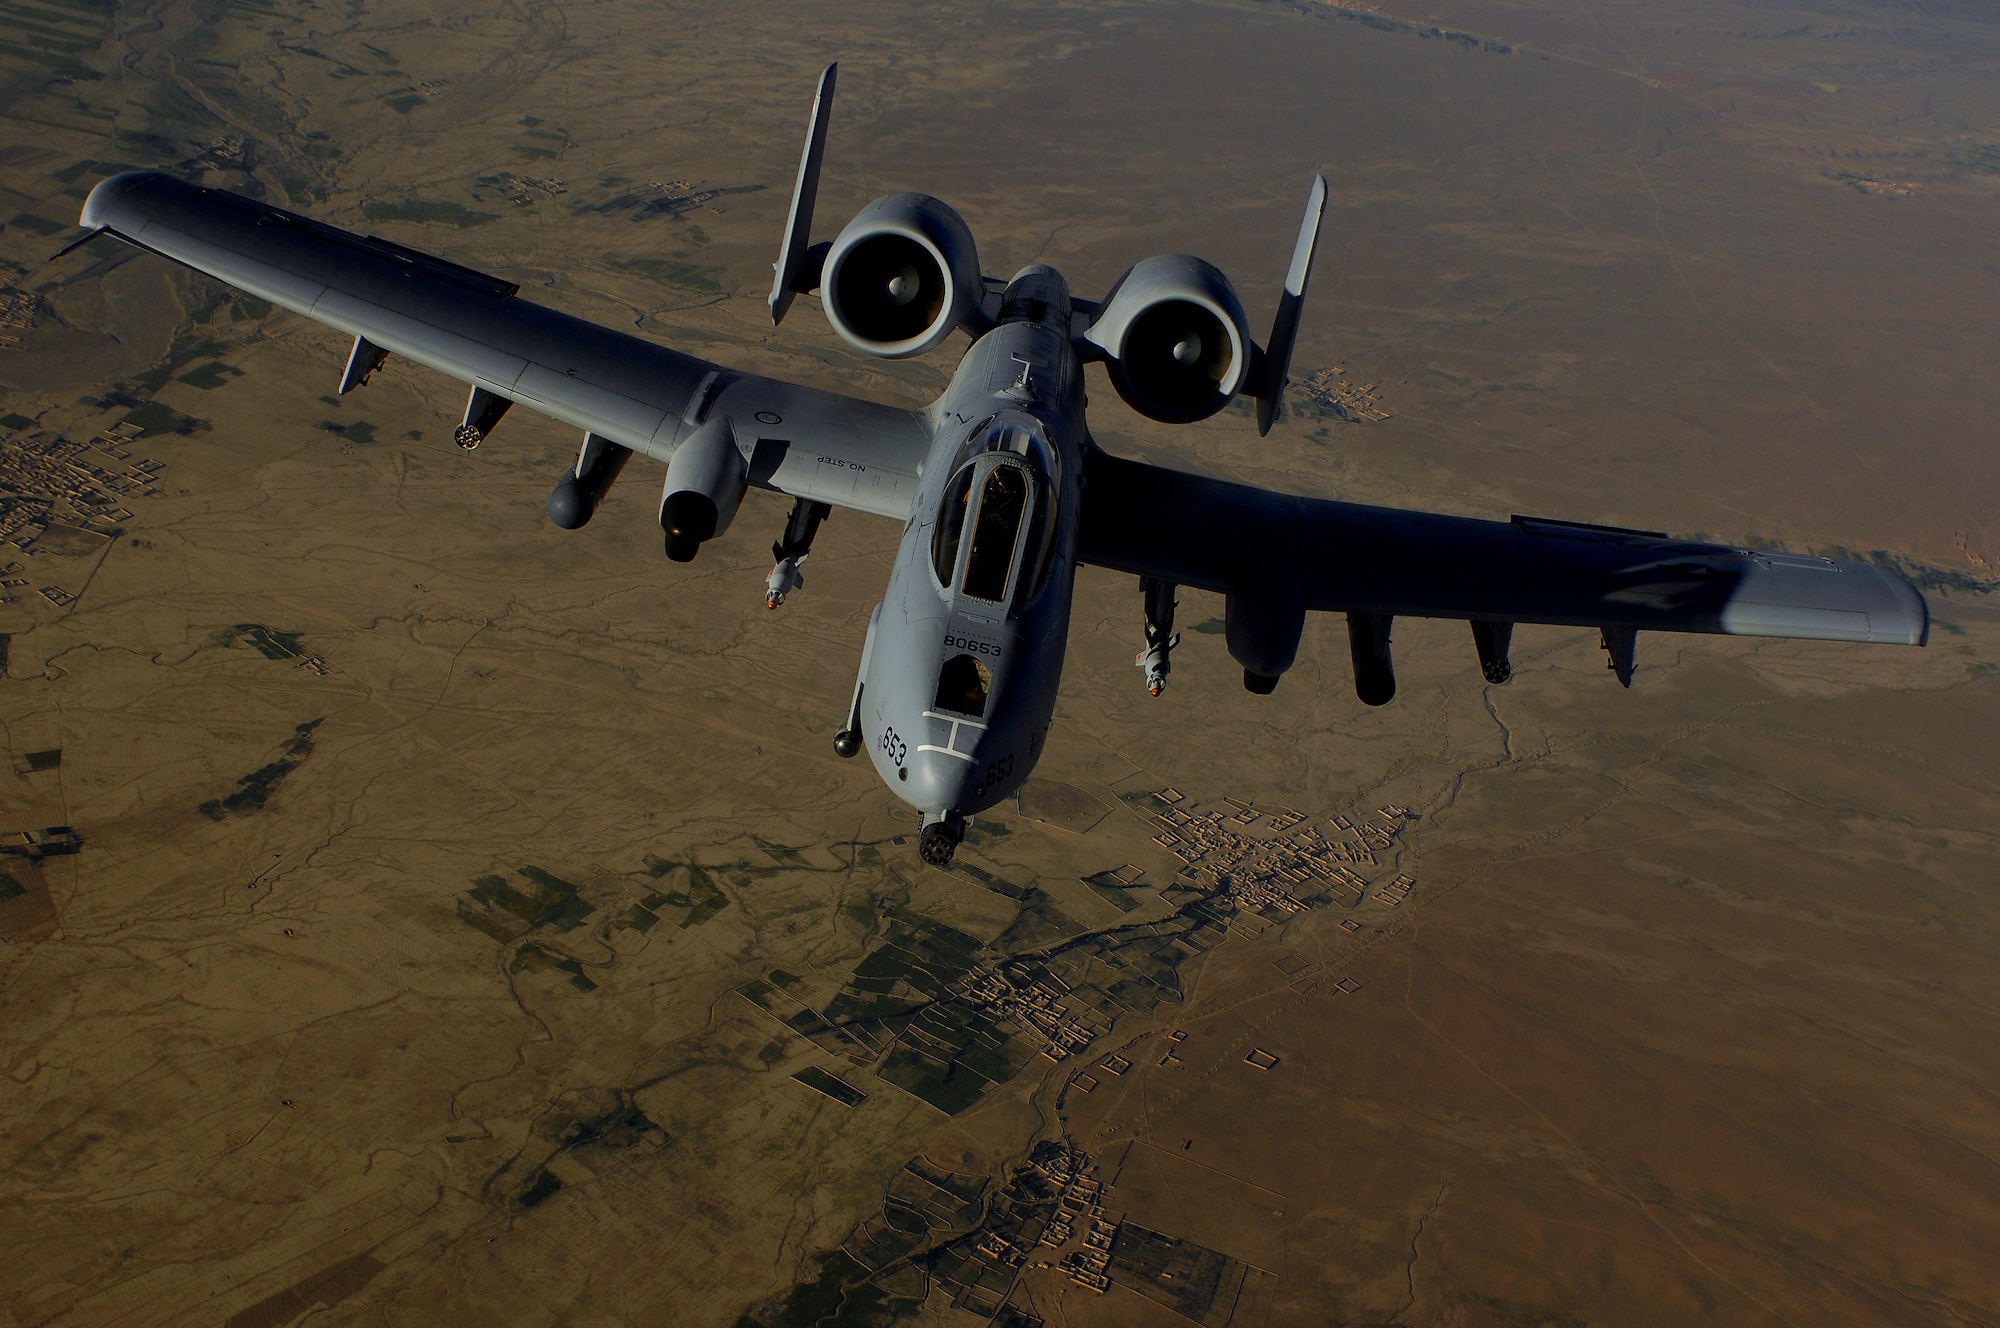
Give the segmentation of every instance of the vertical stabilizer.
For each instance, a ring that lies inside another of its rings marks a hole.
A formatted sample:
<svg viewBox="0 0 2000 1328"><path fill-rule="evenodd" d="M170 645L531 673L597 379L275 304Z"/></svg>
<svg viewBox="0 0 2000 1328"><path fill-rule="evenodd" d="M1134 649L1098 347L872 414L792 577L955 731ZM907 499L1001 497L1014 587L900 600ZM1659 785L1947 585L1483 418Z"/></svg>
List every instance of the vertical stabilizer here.
<svg viewBox="0 0 2000 1328"><path fill-rule="evenodd" d="M824 152L838 63L828 64L820 77L781 249L775 269L774 284L768 301L774 325L780 324L795 294L815 288L818 283L818 267L825 253L812 254L810 238L816 194Z"/></svg>
<svg viewBox="0 0 2000 1328"><path fill-rule="evenodd" d="M1284 393L1303 304L1312 269L1328 190L1324 176L1316 176L1310 193L1269 340L1261 360L1259 378L1252 391L1258 400L1257 419L1259 436L1267 435L1277 416Z"/></svg>

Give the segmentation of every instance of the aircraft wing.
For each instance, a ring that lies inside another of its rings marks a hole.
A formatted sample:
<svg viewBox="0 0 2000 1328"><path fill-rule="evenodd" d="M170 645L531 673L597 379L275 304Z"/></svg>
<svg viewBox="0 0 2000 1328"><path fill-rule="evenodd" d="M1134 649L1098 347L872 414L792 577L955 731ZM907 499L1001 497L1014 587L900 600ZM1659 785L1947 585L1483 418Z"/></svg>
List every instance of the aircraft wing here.
<svg viewBox="0 0 2000 1328"><path fill-rule="evenodd" d="M1924 597L1901 576L1870 564L1677 540L1653 533L1524 517L1497 522L1298 497L1124 460L1094 449L1085 465L1079 557L1090 564L1270 603L1303 598L1306 609L1367 614L1922 645L1927 640L1928 614Z"/></svg>
<svg viewBox="0 0 2000 1328"><path fill-rule="evenodd" d="M189 266L240 290L359 338L351 368L371 350L404 356L473 386L469 419L485 393L529 408L664 462L704 419L726 414L750 458L751 482L762 488L901 520L908 516L932 432L923 412L888 407L729 369L522 299L512 283L382 239L352 233L252 200L154 173L134 172L108 178L91 190L80 224Z"/></svg>

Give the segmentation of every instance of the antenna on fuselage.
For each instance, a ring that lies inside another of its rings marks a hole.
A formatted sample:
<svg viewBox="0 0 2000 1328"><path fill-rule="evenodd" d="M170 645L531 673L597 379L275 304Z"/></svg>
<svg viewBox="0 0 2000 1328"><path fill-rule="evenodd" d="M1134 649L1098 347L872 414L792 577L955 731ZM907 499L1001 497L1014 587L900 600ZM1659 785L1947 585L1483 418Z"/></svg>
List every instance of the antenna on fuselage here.
<svg viewBox="0 0 2000 1328"><path fill-rule="evenodd" d="M1327 187L1324 176L1316 176L1309 197L1269 340L1261 358L1256 383L1249 389L1257 399L1257 423L1260 436L1267 435L1281 406L1304 299L1311 274L1320 226L1326 205Z"/></svg>
<svg viewBox="0 0 2000 1328"><path fill-rule="evenodd" d="M821 74L812 109L810 123L794 189L785 235L775 270L774 284L768 301L774 326L781 322L795 295L817 289L829 244L811 245L810 238L818 182L824 153L838 62L829 64Z"/></svg>

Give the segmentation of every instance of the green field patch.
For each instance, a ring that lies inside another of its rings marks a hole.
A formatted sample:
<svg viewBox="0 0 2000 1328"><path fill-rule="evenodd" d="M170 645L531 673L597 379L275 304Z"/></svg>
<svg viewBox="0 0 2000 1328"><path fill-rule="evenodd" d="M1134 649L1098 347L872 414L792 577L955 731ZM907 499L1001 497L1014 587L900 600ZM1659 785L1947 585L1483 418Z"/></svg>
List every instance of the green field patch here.
<svg viewBox="0 0 2000 1328"><path fill-rule="evenodd" d="M312 734L322 722L323 718L296 725L290 740L283 746L275 759L239 779L237 790L227 796L202 803L196 810L213 820L220 821L230 814L248 814L262 809L291 773L309 757L313 749Z"/></svg>
<svg viewBox="0 0 2000 1328"><path fill-rule="evenodd" d="M930 1163L926 1158L919 1156L906 1164L905 1170L932 1186L945 1192L957 1200L962 1209L975 1212L989 1184L988 1176L953 1172Z"/></svg>
<svg viewBox="0 0 2000 1328"><path fill-rule="evenodd" d="M162 435L171 434L185 436L206 431L211 427L208 421L176 412L163 403L151 400L130 411L121 422L135 425L146 435Z"/></svg>
<svg viewBox="0 0 2000 1328"><path fill-rule="evenodd" d="M951 869L974 880L990 891L1017 901L1026 899L1034 888L1019 886L993 873L988 872L968 861L961 860L954 863Z"/></svg>
<svg viewBox="0 0 2000 1328"><path fill-rule="evenodd" d="M1244 1279L1244 1265L1220 1252L1127 1222L1119 1227L1111 1251L1110 1278L1195 1323L1204 1322L1219 1293L1227 1286L1231 1304Z"/></svg>
<svg viewBox="0 0 2000 1328"><path fill-rule="evenodd" d="M218 360L213 360L181 376L177 380L203 390L212 390L221 386L234 377L241 376L241 370Z"/></svg>
<svg viewBox="0 0 2000 1328"><path fill-rule="evenodd" d="M206 338L174 348L160 364L136 376L132 381L139 392L150 393L159 391L182 370L198 360L217 356L229 348L226 343L213 339ZM219 305L226 292L218 292L214 305ZM136 399L124 404L140 405Z"/></svg>
<svg viewBox="0 0 2000 1328"><path fill-rule="evenodd" d="M62 753L60 748L25 753L23 759L28 772L40 772L60 768Z"/></svg>
<svg viewBox="0 0 2000 1328"><path fill-rule="evenodd" d="M994 950L1004 954L1012 954L1044 948L1080 935L1086 929L1058 906L1053 897L1038 888L1029 890L1022 898L1020 910L1011 924L991 945Z"/></svg>
<svg viewBox="0 0 2000 1328"><path fill-rule="evenodd" d="M25 211L14 216L7 225L31 231L42 236L51 236L73 230L72 226L49 220Z"/></svg>
<svg viewBox="0 0 2000 1328"><path fill-rule="evenodd" d="M42 50L12 42L0 41L0 54L14 56L48 73L67 76L73 79L90 77L94 71L76 61Z"/></svg>
<svg viewBox="0 0 2000 1328"><path fill-rule="evenodd" d="M662 190L656 186L627 190L595 203L578 202L572 206L580 214L609 214L628 213L635 222L644 222L664 216L679 223L691 212L710 205L714 200L728 195L761 191L765 186L761 183L738 186L704 187L682 183ZM677 239L703 247L712 241L701 227L690 224L677 231ZM603 188L617 188L631 183L623 178L606 176L598 181ZM675 256L688 257L685 251Z"/></svg>
<svg viewBox="0 0 2000 1328"><path fill-rule="evenodd" d="M498 875L479 876L456 903L459 919L502 942L510 942L544 926L563 933L574 930L596 909L582 897L575 885L538 868L524 867L516 873L525 884L519 886Z"/></svg>
<svg viewBox="0 0 2000 1328"><path fill-rule="evenodd" d="M404 221L425 224L445 223L465 228L481 225L498 219L499 215L470 209L456 202L407 199L399 201L378 200L364 205L363 213L370 221Z"/></svg>
<svg viewBox="0 0 2000 1328"><path fill-rule="evenodd" d="M796 867L811 870L812 865L800 850L771 843L753 835L751 838L756 847L781 865Z"/></svg>
<svg viewBox="0 0 2000 1328"><path fill-rule="evenodd" d="M1110 872L1099 872L1082 879L1084 884L1100 897L1117 907L1121 913L1134 911L1141 906L1131 891Z"/></svg>
<svg viewBox="0 0 2000 1328"><path fill-rule="evenodd" d="M376 424L363 420L344 422L323 420L316 427L323 431L341 436L348 441L360 444L367 444L374 441L377 428Z"/></svg>
<svg viewBox="0 0 2000 1328"><path fill-rule="evenodd" d="M719 293L724 289L717 279L726 271L722 267L672 259L624 258L607 254L602 257L605 264L615 270L641 276L663 285L701 293Z"/></svg>
<svg viewBox="0 0 2000 1328"><path fill-rule="evenodd" d="M660 917L642 905L635 903L629 909L619 925L625 929L638 931L643 934L659 923Z"/></svg>
<svg viewBox="0 0 2000 1328"><path fill-rule="evenodd" d="M962 843L966 846L977 848L995 845L1011 836L1014 828L1008 822L991 818L975 818L968 820Z"/></svg>
<svg viewBox="0 0 2000 1328"><path fill-rule="evenodd" d="M1953 155L1953 160L1962 167L1979 173L2000 174L2000 144L1972 144L1962 148Z"/></svg>
<svg viewBox="0 0 2000 1328"><path fill-rule="evenodd" d="M650 856L646 860L646 871L657 880L676 873L675 888L664 889L648 897L646 908L663 917L672 917L677 913L676 925L683 929L696 927L722 911L730 902L709 871L695 864L672 864Z"/></svg>
<svg viewBox="0 0 2000 1328"><path fill-rule="evenodd" d="M540 906L533 915L534 926L546 926L565 932L573 930L596 908L583 900L576 885L534 866L525 866L517 870L518 875L535 887Z"/></svg>
<svg viewBox="0 0 2000 1328"><path fill-rule="evenodd" d="M975 1311L997 1328L1021 1328L1036 1321L1004 1303L1017 1275L1011 1259L996 1259L989 1251L995 1239L1014 1249L1033 1249L1058 1210L1056 1190L1048 1178L1053 1156L1068 1151L1050 1140L1036 1145L1030 1164L1015 1168L1006 1185L971 1215L971 1228L932 1253L925 1261L931 1278L928 1288L963 1311Z"/></svg>
<svg viewBox="0 0 2000 1328"><path fill-rule="evenodd" d="M233 343L226 339L204 334L196 329L171 345L167 355L159 364L134 378L131 384L142 392L155 392L166 386L169 380L198 361L218 358L233 348ZM234 298L228 288L203 287L201 302L189 310L198 323Z"/></svg>
<svg viewBox="0 0 2000 1328"><path fill-rule="evenodd" d="M11 6L12 11L7 18L7 26L10 32L36 48L65 55L73 55L97 46L97 38L93 35L88 36L48 24L36 23L21 17L23 10Z"/></svg>
<svg viewBox="0 0 2000 1328"><path fill-rule="evenodd" d="M84 840L70 826L52 826L41 829L11 832L0 845L0 854L24 858L31 865L38 865L47 857L75 855L80 852Z"/></svg>
<svg viewBox="0 0 2000 1328"><path fill-rule="evenodd" d="M816 1277L796 1285L781 1302L757 1315L744 1315L736 1328L858 1328L886 1320L879 1317L885 1294L866 1279L870 1271L839 1249L816 1257L821 1267Z"/></svg>
<svg viewBox="0 0 2000 1328"><path fill-rule="evenodd" d="M791 1078L850 1108L857 1106L866 1099L866 1095L836 1075L820 1067L810 1066L795 1073Z"/></svg>
<svg viewBox="0 0 2000 1328"><path fill-rule="evenodd" d="M1007 1082L1025 1066L1035 1053L1022 1041L1000 1031L992 1014L955 1003L925 1008L899 1035L896 1045L876 1068L876 1075L948 1114L957 1114L976 1104L996 1085Z"/></svg>
<svg viewBox="0 0 2000 1328"><path fill-rule="evenodd" d="M241 642L256 650L267 658L276 660L300 658L306 654L302 633L279 631L254 623L239 623L220 636L220 644L226 648Z"/></svg>
<svg viewBox="0 0 2000 1328"><path fill-rule="evenodd" d="M508 965L508 973L516 975L525 972L555 971L568 975L570 984L578 990L587 992L597 990L597 985L585 974L581 962L532 941L520 947Z"/></svg>
<svg viewBox="0 0 2000 1328"><path fill-rule="evenodd" d="M563 1183L560 1178L545 1170L539 1170L531 1176L515 1198L516 1206L524 1210L530 1210L545 1202L561 1190Z"/></svg>
<svg viewBox="0 0 2000 1328"><path fill-rule="evenodd" d="M0 426L15 431L29 430L35 426L36 420L12 412L0 416Z"/></svg>
<svg viewBox="0 0 2000 1328"><path fill-rule="evenodd" d="M525 927L510 924L510 920L495 916L491 911L471 904L462 896L456 901L455 912L458 919L503 945L511 942L526 931Z"/></svg>
<svg viewBox="0 0 2000 1328"><path fill-rule="evenodd" d="M834 1024L887 1019L909 1014L926 1003L947 999L971 967L980 945L976 938L940 923L910 915L893 919L885 942L862 959L844 990L825 1008L825 1017Z"/></svg>

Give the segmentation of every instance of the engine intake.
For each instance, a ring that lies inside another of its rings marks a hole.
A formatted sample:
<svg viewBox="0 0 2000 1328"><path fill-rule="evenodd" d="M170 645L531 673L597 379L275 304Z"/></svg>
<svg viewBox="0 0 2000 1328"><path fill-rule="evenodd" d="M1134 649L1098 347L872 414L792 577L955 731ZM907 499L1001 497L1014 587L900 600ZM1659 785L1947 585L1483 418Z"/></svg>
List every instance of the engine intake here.
<svg viewBox="0 0 2000 1328"><path fill-rule="evenodd" d="M905 358L936 348L961 323L978 320L983 286L975 244L968 227L954 210L934 197L906 192L870 202L840 233L827 253L820 286L823 306L834 331L854 348L882 358Z"/></svg>
<svg viewBox="0 0 2000 1328"><path fill-rule="evenodd" d="M1209 417L1227 405L1244 385L1253 347L1242 305L1227 277L1212 264L1191 255L1154 256L1135 265L1118 280L1085 335L1106 353L1112 383L1125 403L1148 418L1167 423L1188 423Z"/></svg>

